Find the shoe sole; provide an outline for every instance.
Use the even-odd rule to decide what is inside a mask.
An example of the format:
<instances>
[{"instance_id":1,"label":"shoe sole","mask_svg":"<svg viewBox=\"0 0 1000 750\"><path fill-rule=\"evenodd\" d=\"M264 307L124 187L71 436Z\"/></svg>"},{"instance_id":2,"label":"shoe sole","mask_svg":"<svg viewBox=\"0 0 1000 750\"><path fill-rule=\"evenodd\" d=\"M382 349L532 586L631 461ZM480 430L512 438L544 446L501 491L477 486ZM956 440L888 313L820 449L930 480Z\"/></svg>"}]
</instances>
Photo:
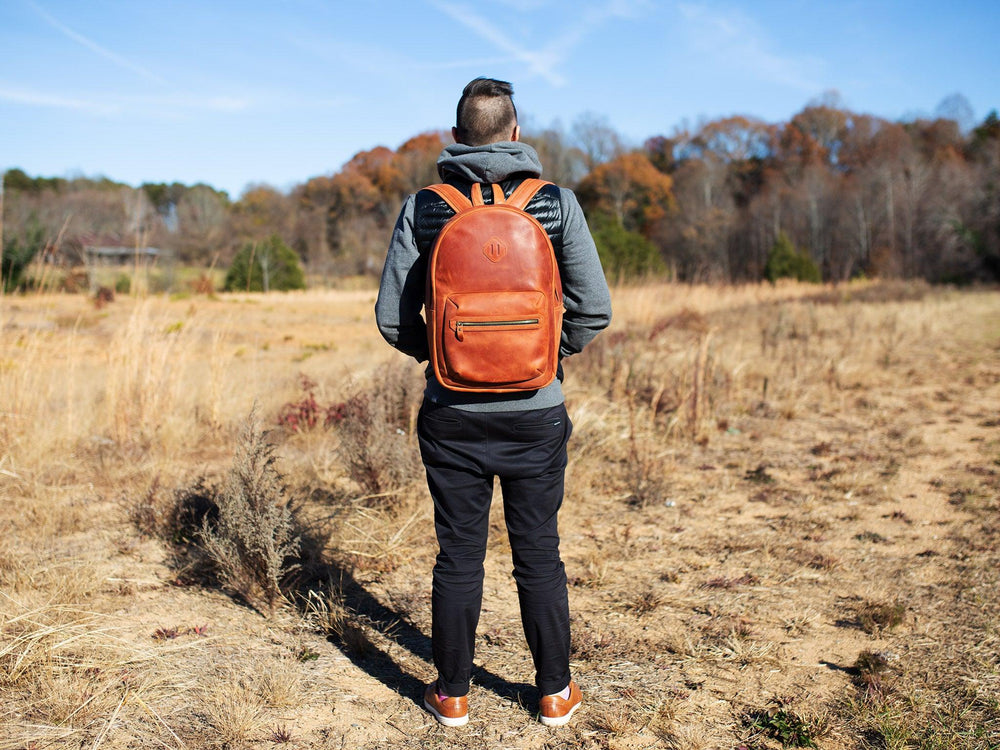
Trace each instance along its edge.
<instances>
[{"instance_id":1,"label":"shoe sole","mask_svg":"<svg viewBox=\"0 0 1000 750\"><path fill-rule=\"evenodd\" d=\"M539 718L542 724L546 726L554 727L566 725L570 720L575 711L582 705L582 700L572 707L564 716L558 717L549 717L539 714Z\"/></svg>"},{"instance_id":2,"label":"shoe sole","mask_svg":"<svg viewBox=\"0 0 1000 750\"><path fill-rule=\"evenodd\" d=\"M437 711L428 701L424 700L424 706L437 720L441 724L448 727L457 727L462 726L468 723L469 718L467 714L461 717L455 718L444 716Z\"/></svg>"}]
</instances>

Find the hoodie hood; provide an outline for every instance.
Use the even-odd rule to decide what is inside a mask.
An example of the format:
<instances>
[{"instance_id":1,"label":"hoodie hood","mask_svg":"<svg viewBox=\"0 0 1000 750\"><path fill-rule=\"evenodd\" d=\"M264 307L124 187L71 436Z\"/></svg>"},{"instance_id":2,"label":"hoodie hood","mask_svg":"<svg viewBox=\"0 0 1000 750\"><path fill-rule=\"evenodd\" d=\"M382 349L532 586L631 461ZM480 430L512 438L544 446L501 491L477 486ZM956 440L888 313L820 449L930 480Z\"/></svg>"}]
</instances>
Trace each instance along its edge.
<instances>
[{"instance_id":1,"label":"hoodie hood","mask_svg":"<svg viewBox=\"0 0 1000 750\"><path fill-rule=\"evenodd\" d=\"M542 166L535 150L530 145L520 142L504 141L481 146L470 146L462 144L456 144L446 147L438 159L437 166L440 177L445 180L449 177L458 177L466 181L482 183L499 183L516 174L538 178L542 172Z\"/></svg>"}]
</instances>

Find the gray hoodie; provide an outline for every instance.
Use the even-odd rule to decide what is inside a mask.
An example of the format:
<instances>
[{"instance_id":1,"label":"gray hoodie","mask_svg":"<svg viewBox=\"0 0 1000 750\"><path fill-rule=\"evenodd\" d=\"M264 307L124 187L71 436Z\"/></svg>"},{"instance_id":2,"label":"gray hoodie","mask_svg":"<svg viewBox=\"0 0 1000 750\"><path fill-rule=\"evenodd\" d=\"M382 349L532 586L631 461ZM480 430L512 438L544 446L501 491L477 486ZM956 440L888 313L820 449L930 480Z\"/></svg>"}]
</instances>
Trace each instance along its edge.
<instances>
[{"instance_id":1,"label":"gray hoodie","mask_svg":"<svg viewBox=\"0 0 1000 750\"><path fill-rule=\"evenodd\" d=\"M565 308L560 354L564 358L580 351L611 321L610 295L597 252L582 210L572 191L561 187L560 198L563 226L563 249L557 259L561 276ZM413 232L415 196L411 194L403 205L390 241L375 309L377 324L382 335L389 344L420 361L427 360L426 327L422 315L426 281L422 275L411 272L420 257ZM491 183L501 182L513 175L541 176L542 167L534 148L521 142L501 142L482 146L451 145L444 150L436 163L441 178L457 177L468 182ZM564 402L560 379L537 391L503 394L474 394L451 391L443 387L428 367L425 397L434 402L472 411L517 411L552 407Z\"/></svg>"}]
</instances>

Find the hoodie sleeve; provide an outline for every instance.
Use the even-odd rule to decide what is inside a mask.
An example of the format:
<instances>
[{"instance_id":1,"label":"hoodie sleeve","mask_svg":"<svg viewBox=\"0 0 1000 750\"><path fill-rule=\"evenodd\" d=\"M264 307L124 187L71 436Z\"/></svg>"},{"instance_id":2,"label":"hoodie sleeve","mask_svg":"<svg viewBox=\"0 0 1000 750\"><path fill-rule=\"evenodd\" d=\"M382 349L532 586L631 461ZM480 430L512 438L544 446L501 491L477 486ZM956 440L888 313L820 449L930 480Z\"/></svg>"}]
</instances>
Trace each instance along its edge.
<instances>
[{"instance_id":1,"label":"hoodie sleeve","mask_svg":"<svg viewBox=\"0 0 1000 750\"><path fill-rule=\"evenodd\" d=\"M560 353L564 357L580 352L598 333L610 324L612 312L609 289L597 251L583 212L574 193L567 188L560 188L560 200L563 218L563 249L560 266L565 308Z\"/></svg>"},{"instance_id":2,"label":"hoodie sleeve","mask_svg":"<svg viewBox=\"0 0 1000 750\"><path fill-rule=\"evenodd\" d=\"M424 302L426 275L426 259L421 256L418 250L413 229L415 206L415 195L410 195L402 207L391 238L382 274L375 309L376 320L380 333L390 345L419 361L426 361L429 356L425 322L421 314Z\"/></svg>"}]
</instances>

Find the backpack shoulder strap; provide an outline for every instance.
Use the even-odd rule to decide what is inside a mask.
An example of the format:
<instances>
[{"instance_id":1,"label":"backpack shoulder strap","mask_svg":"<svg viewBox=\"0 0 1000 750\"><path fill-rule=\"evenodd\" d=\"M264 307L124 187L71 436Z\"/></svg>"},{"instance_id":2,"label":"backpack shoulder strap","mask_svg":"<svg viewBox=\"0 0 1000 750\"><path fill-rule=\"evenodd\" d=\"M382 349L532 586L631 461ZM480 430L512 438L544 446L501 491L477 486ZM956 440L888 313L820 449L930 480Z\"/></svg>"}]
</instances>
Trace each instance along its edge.
<instances>
[{"instance_id":1,"label":"backpack shoulder strap","mask_svg":"<svg viewBox=\"0 0 1000 750\"><path fill-rule=\"evenodd\" d=\"M503 189L499 184L493 183L492 187L493 205L501 205L507 203L507 199L505 197Z\"/></svg>"},{"instance_id":2,"label":"backpack shoulder strap","mask_svg":"<svg viewBox=\"0 0 1000 750\"><path fill-rule=\"evenodd\" d=\"M453 186L443 183L428 186L424 188L438 194L457 214L472 207L484 205L481 184L473 183L471 200ZM499 185L493 185L494 204L506 204L514 207L523 210L538 191L543 187L553 183L535 178L527 178L512 193L506 200L502 189Z\"/></svg>"},{"instance_id":3,"label":"backpack shoulder strap","mask_svg":"<svg viewBox=\"0 0 1000 750\"><path fill-rule=\"evenodd\" d=\"M486 205L482 190L482 183L472 183L471 190L471 200L473 206L482 206ZM506 203L503 190L501 186L494 183L492 186L492 205L500 205Z\"/></svg>"},{"instance_id":4,"label":"backpack shoulder strap","mask_svg":"<svg viewBox=\"0 0 1000 750\"><path fill-rule=\"evenodd\" d=\"M427 186L425 189L429 190L435 193L440 197L457 213L473 207L473 203L455 187L444 183Z\"/></svg>"},{"instance_id":5,"label":"backpack shoulder strap","mask_svg":"<svg viewBox=\"0 0 1000 750\"><path fill-rule=\"evenodd\" d=\"M507 204L523 210L538 191L543 187L552 183L547 181L535 178L528 178L523 181L513 192L507 200Z\"/></svg>"}]
</instances>

